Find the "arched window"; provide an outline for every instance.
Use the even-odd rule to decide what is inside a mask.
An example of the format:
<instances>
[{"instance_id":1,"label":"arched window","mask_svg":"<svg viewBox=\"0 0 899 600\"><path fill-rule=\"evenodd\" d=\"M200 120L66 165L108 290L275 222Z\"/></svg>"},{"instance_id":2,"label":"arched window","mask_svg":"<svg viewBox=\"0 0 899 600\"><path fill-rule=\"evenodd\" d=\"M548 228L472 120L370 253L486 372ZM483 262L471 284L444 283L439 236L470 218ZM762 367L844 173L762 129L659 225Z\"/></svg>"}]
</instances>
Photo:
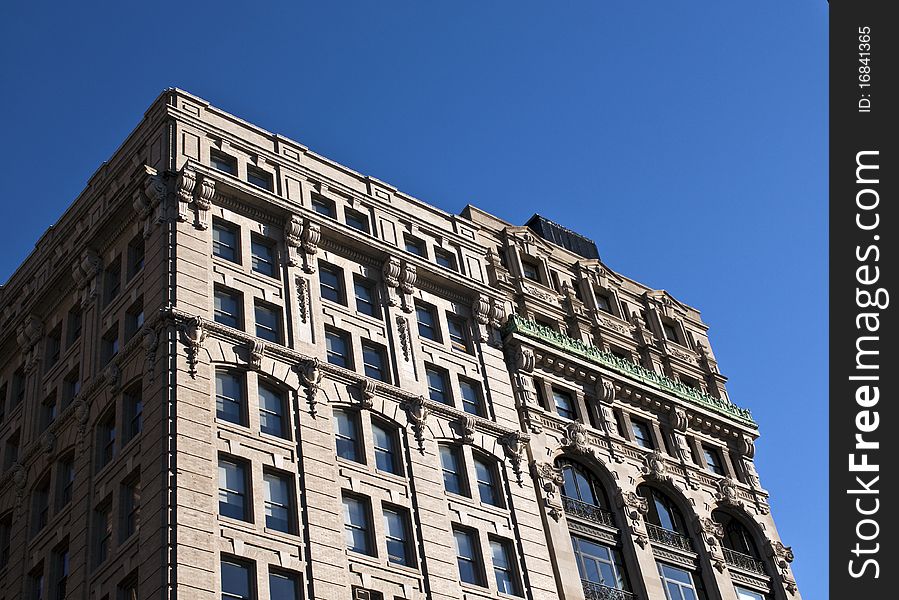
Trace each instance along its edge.
<instances>
[{"instance_id":1,"label":"arched window","mask_svg":"<svg viewBox=\"0 0 899 600\"><path fill-rule=\"evenodd\" d=\"M649 510L646 519L648 523L664 529L671 532L675 532L684 535L688 535L683 517L678 509L670 498L662 492L654 488L647 486L640 486L637 491L640 496L647 500Z\"/></svg>"},{"instance_id":2,"label":"arched window","mask_svg":"<svg viewBox=\"0 0 899 600\"><path fill-rule=\"evenodd\" d=\"M557 464L563 474L562 493L562 501L566 514L596 522L610 526L614 526L614 522L607 498L599 481L583 466L568 460L560 460Z\"/></svg>"},{"instance_id":3,"label":"arched window","mask_svg":"<svg viewBox=\"0 0 899 600\"><path fill-rule=\"evenodd\" d=\"M720 510L712 512L712 518L721 525L724 531L724 536L722 543L725 560L729 566L765 575L766 571L759 550L749 530L738 518Z\"/></svg>"}]
</instances>

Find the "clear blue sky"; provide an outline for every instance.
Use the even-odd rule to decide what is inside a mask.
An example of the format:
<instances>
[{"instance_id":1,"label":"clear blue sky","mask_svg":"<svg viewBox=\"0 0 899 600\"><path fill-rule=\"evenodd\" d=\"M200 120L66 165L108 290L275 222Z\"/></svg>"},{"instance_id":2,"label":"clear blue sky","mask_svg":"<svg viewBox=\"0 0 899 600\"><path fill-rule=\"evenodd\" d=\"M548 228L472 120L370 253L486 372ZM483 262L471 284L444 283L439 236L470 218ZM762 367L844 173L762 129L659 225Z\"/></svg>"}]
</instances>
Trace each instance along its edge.
<instances>
[{"instance_id":1,"label":"clear blue sky","mask_svg":"<svg viewBox=\"0 0 899 600\"><path fill-rule=\"evenodd\" d=\"M5 142L0 147L5 177L0 178L0 281L5 281L45 229L58 218L102 161L109 157L163 88L176 85L248 120L454 213L469 202L518 224L537 211L596 240L604 261L612 268L701 309L734 402L751 408L762 429L756 458L783 540L794 547L799 588L808 600L826 597L827 487L827 287L827 5L824 0L707 2L348 2L232 3L73 3L17 2L6 5L0 31L0 62L5 79L0 104Z\"/></svg>"}]
</instances>

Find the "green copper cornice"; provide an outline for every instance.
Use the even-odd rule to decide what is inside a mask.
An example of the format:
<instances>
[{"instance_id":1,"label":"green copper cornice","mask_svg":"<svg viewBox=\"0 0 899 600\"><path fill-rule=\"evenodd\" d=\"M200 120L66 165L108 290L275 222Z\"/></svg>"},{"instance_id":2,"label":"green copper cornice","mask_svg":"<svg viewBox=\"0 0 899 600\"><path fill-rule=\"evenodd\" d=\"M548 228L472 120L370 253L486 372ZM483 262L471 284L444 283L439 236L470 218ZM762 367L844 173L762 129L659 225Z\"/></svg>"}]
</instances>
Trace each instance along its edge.
<instances>
[{"instance_id":1,"label":"green copper cornice","mask_svg":"<svg viewBox=\"0 0 899 600\"><path fill-rule=\"evenodd\" d=\"M758 428L752 418L750 410L739 407L726 400L698 391L664 375L658 374L642 366L569 337L550 328L513 314L508 319L503 328L503 336L516 333L542 341L564 352L576 355L641 383L671 394L691 404L725 415L752 427Z\"/></svg>"}]
</instances>

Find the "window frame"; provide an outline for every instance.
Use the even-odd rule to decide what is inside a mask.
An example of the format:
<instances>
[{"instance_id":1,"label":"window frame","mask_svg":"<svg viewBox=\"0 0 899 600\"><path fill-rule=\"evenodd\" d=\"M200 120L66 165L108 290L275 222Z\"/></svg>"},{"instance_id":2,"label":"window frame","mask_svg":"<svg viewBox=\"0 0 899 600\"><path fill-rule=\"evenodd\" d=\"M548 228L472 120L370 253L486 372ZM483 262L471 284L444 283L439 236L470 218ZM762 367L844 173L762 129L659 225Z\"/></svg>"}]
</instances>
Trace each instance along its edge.
<instances>
[{"instance_id":1,"label":"window frame","mask_svg":"<svg viewBox=\"0 0 899 600\"><path fill-rule=\"evenodd\" d=\"M336 454L338 458L354 462L360 464L366 464L365 450L363 446L362 429L360 415L358 411L342 408L335 408L332 413L334 418L333 430L334 430ZM353 436L351 437L345 432L341 431L341 416L345 417L347 422L351 427ZM352 456L347 456L342 448L352 447Z\"/></svg>"},{"instance_id":2,"label":"window frame","mask_svg":"<svg viewBox=\"0 0 899 600\"><path fill-rule=\"evenodd\" d=\"M459 272L458 262L456 254L450 250L435 246L434 250L435 262L437 265L455 272Z\"/></svg>"},{"instance_id":3,"label":"window frame","mask_svg":"<svg viewBox=\"0 0 899 600\"><path fill-rule=\"evenodd\" d=\"M263 501L265 528L291 535L297 535L297 527L295 515L297 503L294 487L295 482L293 476L283 471L273 469L263 468ZM269 479L274 479L284 486L287 495L285 504L277 502L270 497ZM270 524L268 511L272 506L286 512L286 529L281 529Z\"/></svg>"},{"instance_id":4,"label":"window frame","mask_svg":"<svg viewBox=\"0 0 899 600\"><path fill-rule=\"evenodd\" d=\"M471 415L486 417L486 405L482 387L480 383L472 379L460 376L459 381L460 397L463 411ZM474 399L467 396L466 390L471 390Z\"/></svg>"},{"instance_id":5,"label":"window frame","mask_svg":"<svg viewBox=\"0 0 899 600\"><path fill-rule=\"evenodd\" d=\"M347 300L346 287L344 275L344 270L340 267L320 260L318 264L319 280L319 292L321 299L345 306L347 305ZM324 273L335 278L335 285L326 284L323 278Z\"/></svg>"},{"instance_id":6,"label":"window frame","mask_svg":"<svg viewBox=\"0 0 899 600\"><path fill-rule=\"evenodd\" d=\"M391 368L386 349L383 345L377 343L366 339L361 340L361 346L363 369L365 376L388 384L392 384ZM373 364L370 360L372 357L376 357L378 362Z\"/></svg>"},{"instance_id":7,"label":"window frame","mask_svg":"<svg viewBox=\"0 0 899 600\"><path fill-rule=\"evenodd\" d=\"M575 421L579 419L576 394L568 390L561 389L556 387L551 387L551 391L553 400L553 407L554 411L559 417ZM560 406L559 398L567 398L569 407Z\"/></svg>"},{"instance_id":8,"label":"window frame","mask_svg":"<svg viewBox=\"0 0 899 600\"><path fill-rule=\"evenodd\" d=\"M370 556L377 556L377 549L374 540L373 522L370 498L343 490L341 497L344 515L344 531L347 551ZM360 524L352 522L352 514L348 507L348 502L357 503L360 508L364 523ZM360 531L364 542L364 548L358 549L355 536L351 536L354 544L350 544L351 532Z\"/></svg>"},{"instance_id":9,"label":"window frame","mask_svg":"<svg viewBox=\"0 0 899 600\"><path fill-rule=\"evenodd\" d=\"M354 370L354 364L350 334L348 332L335 328L329 326L325 326L325 333L326 361L331 364L351 370ZM340 354L332 351L330 344L331 340L337 340L342 344L345 354ZM332 360L332 356L336 357L340 357L341 362L336 362Z\"/></svg>"},{"instance_id":10,"label":"window frame","mask_svg":"<svg viewBox=\"0 0 899 600\"><path fill-rule=\"evenodd\" d=\"M443 485L445 492L456 495L471 498L471 492L466 472L465 459L460 447L454 444L439 444L440 465L443 478ZM458 484L452 487L459 489L451 489L447 484L448 476ZM453 464L447 467L446 460L447 457L452 459Z\"/></svg>"},{"instance_id":11,"label":"window frame","mask_svg":"<svg viewBox=\"0 0 899 600\"><path fill-rule=\"evenodd\" d=\"M501 476L497 461L483 452L472 452L473 456L475 479L478 490L478 498L484 504L500 508L505 508L506 506ZM482 479L478 467L482 466L488 476L487 480ZM485 487L489 490L492 500L485 499Z\"/></svg>"},{"instance_id":12,"label":"window frame","mask_svg":"<svg viewBox=\"0 0 899 600\"><path fill-rule=\"evenodd\" d=\"M275 279L279 279L279 271L277 261L276 241L252 233L250 243L251 271ZM268 258L262 257L256 252L257 248L261 248L267 251L269 255ZM270 272L257 267L257 263L264 265L268 265Z\"/></svg>"},{"instance_id":13,"label":"window frame","mask_svg":"<svg viewBox=\"0 0 899 600\"><path fill-rule=\"evenodd\" d=\"M425 362L425 367L426 381L428 389L428 397L430 400L451 406L453 405L453 400L451 386L449 380L449 374L447 370ZM440 378L440 382L442 386L440 389L433 387L431 377L432 373ZM440 398L435 397L435 392L439 392Z\"/></svg>"},{"instance_id":14,"label":"window frame","mask_svg":"<svg viewBox=\"0 0 899 600\"><path fill-rule=\"evenodd\" d=\"M382 509L384 524L384 535L387 560L388 564L396 564L407 567L414 568L417 564L412 536L412 528L410 522L409 511L405 508L394 504L382 503ZM401 539L392 534L390 521L387 514L394 515L398 520L402 535ZM392 560L395 555L391 553L391 541L402 546L403 556L396 556L402 560Z\"/></svg>"},{"instance_id":15,"label":"window frame","mask_svg":"<svg viewBox=\"0 0 899 600\"><path fill-rule=\"evenodd\" d=\"M353 229L368 235L371 235L371 223L369 215L361 211L348 207L344 209L344 221L347 226Z\"/></svg>"},{"instance_id":16,"label":"window frame","mask_svg":"<svg viewBox=\"0 0 899 600\"><path fill-rule=\"evenodd\" d=\"M212 224L211 240L212 246L212 256L236 264L241 264L241 251L240 228L235 224L213 217ZM233 247L232 247L215 238L222 232L225 232L233 236ZM229 256L221 252L222 247L229 249L233 256Z\"/></svg>"},{"instance_id":17,"label":"window frame","mask_svg":"<svg viewBox=\"0 0 899 600\"><path fill-rule=\"evenodd\" d=\"M213 321L228 327L240 330L244 330L244 297L242 292L234 289L219 285L215 285L213 292ZM236 311L234 314L225 311L221 304L220 300L228 298L234 302Z\"/></svg>"},{"instance_id":18,"label":"window frame","mask_svg":"<svg viewBox=\"0 0 899 600\"><path fill-rule=\"evenodd\" d=\"M222 554L220 557L220 579L219 583L221 591L221 596L222 600L253 600L257 599L255 562L230 555ZM224 583L225 564L231 565L240 569L246 574L247 590L247 596L239 595L225 590Z\"/></svg>"},{"instance_id":19,"label":"window frame","mask_svg":"<svg viewBox=\"0 0 899 600\"><path fill-rule=\"evenodd\" d=\"M395 475L403 475L403 470L400 455L401 448L400 443L400 438L397 428L383 419L372 417L371 423L372 433L372 445L375 458L375 467L377 471L388 473ZM389 448L379 447L378 436L376 430L380 430L385 436L389 444ZM383 461L379 460L379 456L386 456L389 463L388 468L382 468Z\"/></svg>"},{"instance_id":20,"label":"window frame","mask_svg":"<svg viewBox=\"0 0 899 600\"><path fill-rule=\"evenodd\" d=\"M260 429L260 433L273 436L282 439L292 440L291 431L292 427L289 421L290 409L290 405L289 394L278 387L270 384L260 378L257 382L257 390L259 413ZM263 423L268 419L263 419L263 415L273 415L279 423L280 433L274 433L271 431L265 431ZM263 390L272 397L274 397L280 407L280 411L276 412L264 407L262 402Z\"/></svg>"},{"instance_id":21,"label":"window frame","mask_svg":"<svg viewBox=\"0 0 899 600\"><path fill-rule=\"evenodd\" d=\"M282 345L284 341L283 312L280 306L258 299L254 299L254 314L255 336L275 344ZM274 326L269 326L260 319L260 314L263 316L270 316L273 320Z\"/></svg>"},{"instance_id":22,"label":"window frame","mask_svg":"<svg viewBox=\"0 0 899 600\"><path fill-rule=\"evenodd\" d=\"M250 478L251 468L246 460L219 452L218 459L218 502L217 515L221 518L232 519L244 522L253 523L253 497ZM223 470L222 463L236 467L243 487L241 491L222 486L227 486L227 467L224 472L226 481L222 482ZM227 499L232 497L240 498L242 505L242 516L234 516L222 510L222 506L236 506Z\"/></svg>"},{"instance_id":23,"label":"window frame","mask_svg":"<svg viewBox=\"0 0 899 600\"><path fill-rule=\"evenodd\" d=\"M370 279L354 275L353 280L354 299L356 311L371 317L381 319L381 312L378 305L378 296L376 283ZM359 294L360 290L365 290L369 295L368 299ZM363 310L360 306L369 306L370 310Z\"/></svg>"},{"instance_id":24,"label":"window frame","mask_svg":"<svg viewBox=\"0 0 899 600\"><path fill-rule=\"evenodd\" d=\"M215 383L214 391L216 410L216 420L219 420L243 427L249 427L247 392L247 385L245 373L236 369L226 368L217 368L214 375ZM224 385L220 393L219 386L219 377L223 378L227 377L233 379L237 384L237 389L240 394L239 398L235 399L225 395ZM226 402L236 405L239 413L237 421L233 420L229 417L229 413L225 410Z\"/></svg>"},{"instance_id":25,"label":"window frame","mask_svg":"<svg viewBox=\"0 0 899 600\"><path fill-rule=\"evenodd\" d=\"M442 339L441 330L436 308L432 305L421 302L415 302L414 308L415 308L417 328L419 338L427 339L437 343L442 343ZM424 322L422 320L423 315L427 316L428 321Z\"/></svg>"},{"instance_id":26,"label":"window frame","mask_svg":"<svg viewBox=\"0 0 899 600\"><path fill-rule=\"evenodd\" d=\"M260 167L251 164L247 164L246 171L246 182L251 185L270 192L274 193L274 175L270 172Z\"/></svg>"},{"instance_id":27,"label":"window frame","mask_svg":"<svg viewBox=\"0 0 899 600\"><path fill-rule=\"evenodd\" d=\"M210 166L217 171L236 177L238 173L237 170L237 158L215 149L210 149ZM228 167L227 169L223 169L218 165L224 165Z\"/></svg>"},{"instance_id":28,"label":"window frame","mask_svg":"<svg viewBox=\"0 0 899 600\"><path fill-rule=\"evenodd\" d=\"M483 555L480 543L480 537L479 533L476 529L453 524L452 528L456 553L457 564L460 580L463 583L485 588L487 587L486 575ZM465 556L459 542L459 536L464 536L468 541L467 545L470 547L472 556ZM469 580L465 577L462 566L463 561L470 565L474 581Z\"/></svg>"},{"instance_id":29,"label":"window frame","mask_svg":"<svg viewBox=\"0 0 899 600\"><path fill-rule=\"evenodd\" d=\"M472 347L470 330L467 319L453 313L447 313L446 317L447 319L448 336L450 343L451 349L469 354L473 352ZM458 328L458 334L454 331L454 327Z\"/></svg>"},{"instance_id":30,"label":"window frame","mask_svg":"<svg viewBox=\"0 0 899 600\"><path fill-rule=\"evenodd\" d=\"M523 595L521 581L517 561L517 555L514 550L511 540L497 536L488 535L488 541L491 552L491 560L494 573L494 577L498 592L510 596L520 597ZM500 573L505 574L505 579L512 588L507 590L505 585L501 584ZM497 550L498 548L505 564L500 566L497 565Z\"/></svg>"}]
</instances>

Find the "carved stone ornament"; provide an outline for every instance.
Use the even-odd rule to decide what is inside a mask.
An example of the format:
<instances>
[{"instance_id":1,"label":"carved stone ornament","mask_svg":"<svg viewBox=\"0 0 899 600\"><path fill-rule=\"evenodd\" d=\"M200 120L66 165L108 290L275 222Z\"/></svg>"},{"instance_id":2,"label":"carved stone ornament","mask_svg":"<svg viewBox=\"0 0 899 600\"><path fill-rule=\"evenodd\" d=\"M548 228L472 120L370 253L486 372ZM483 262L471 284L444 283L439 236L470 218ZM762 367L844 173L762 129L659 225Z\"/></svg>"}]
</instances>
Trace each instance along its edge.
<instances>
[{"instance_id":1,"label":"carved stone ornament","mask_svg":"<svg viewBox=\"0 0 899 600\"><path fill-rule=\"evenodd\" d=\"M90 413L90 404L83 398L79 398L74 403L74 414L78 425L77 430L79 445L80 446L85 442L85 435Z\"/></svg>"},{"instance_id":2,"label":"carved stone ornament","mask_svg":"<svg viewBox=\"0 0 899 600\"><path fill-rule=\"evenodd\" d=\"M369 409L373 406L373 402L377 387L373 380L365 378L358 382L357 387L360 393L360 402L363 407Z\"/></svg>"},{"instance_id":3,"label":"carved stone ornament","mask_svg":"<svg viewBox=\"0 0 899 600\"><path fill-rule=\"evenodd\" d=\"M22 464L17 462L11 467L12 473L12 480L15 487L15 512L18 516L20 509L23 509L23 502L25 494L25 490L27 485L27 468Z\"/></svg>"},{"instance_id":4,"label":"carved stone ornament","mask_svg":"<svg viewBox=\"0 0 899 600\"><path fill-rule=\"evenodd\" d=\"M768 555L773 561L778 571L778 574L785 588L791 595L795 595L798 590L795 579L792 576L790 566L794 559L794 554L791 547L786 546L779 541L769 541L768 550Z\"/></svg>"},{"instance_id":5,"label":"carved stone ornament","mask_svg":"<svg viewBox=\"0 0 899 600\"><path fill-rule=\"evenodd\" d=\"M144 178L143 188L132 197L132 206L143 224L143 238L148 238L152 231L152 226L161 224L165 219L163 212L167 190L163 179L153 168L143 165Z\"/></svg>"},{"instance_id":6,"label":"carved stone ornament","mask_svg":"<svg viewBox=\"0 0 899 600\"><path fill-rule=\"evenodd\" d=\"M739 497L739 491L736 483L733 479L728 477L720 480L717 484L718 491L716 492L715 497L720 504L742 508L743 504Z\"/></svg>"},{"instance_id":7,"label":"carved stone ornament","mask_svg":"<svg viewBox=\"0 0 899 600\"><path fill-rule=\"evenodd\" d=\"M532 466L534 476L537 481L538 486L543 492L545 498L554 499L557 492L564 482L564 477L561 469L550 463L544 462L534 462Z\"/></svg>"},{"instance_id":8,"label":"carved stone ornament","mask_svg":"<svg viewBox=\"0 0 899 600\"><path fill-rule=\"evenodd\" d=\"M193 199L193 194L197 183L196 174L192 169L185 168L178 174L177 181L178 215L177 217L178 221L187 221L189 218L189 206Z\"/></svg>"},{"instance_id":9,"label":"carved stone ornament","mask_svg":"<svg viewBox=\"0 0 899 600\"><path fill-rule=\"evenodd\" d=\"M286 257L286 262L288 266L299 266L301 262L299 255L299 250L302 244L303 222L302 218L298 215L292 214L285 224L284 229L284 233L285 245L287 250Z\"/></svg>"},{"instance_id":10,"label":"carved stone ornament","mask_svg":"<svg viewBox=\"0 0 899 600\"><path fill-rule=\"evenodd\" d=\"M523 486L523 481L521 464L524 457L525 448L530 438L526 433L520 432L513 432L505 435L499 438L498 442L503 446L506 456L509 460L518 485Z\"/></svg>"},{"instance_id":11,"label":"carved stone ornament","mask_svg":"<svg viewBox=\"0 0 899 600\"><path fill-rule=\"evenodd\" d=\"M196 378L197 371L196 367L199 360L199 353L204 343L207 336L207 332L202 318L198 316L194 316L181 326L182 339L187 351L188 371L192 378Z\"/></svg>"},{"instance_id":12,"label":"carved stone ornament","mask_svg":"<svg viewBox=\"0 0 899 600\"><path fill-rule=\"evenodd\" d=\"M663 455L660 450L655 450L644 455L643 460L643 464L641 471L647 479L663 482L665 481L670 482L672 477L668 470L668 466Z\"/></svg>"},{"instance_id":13,"label":"carved stone ornament","mask_svg":"<svg viewBox=\"0 0 899 600\"><path fill-rule=\"evenodd\" d=\"M25 320L17 329L16 334L17 341L24 358L24 371L29 372L35 368L39 362L40 358L40 354L37 346L42 337L43 329L43 323L35 315L30 315Z\"/></svg>"},{"instance_id":14,"label":"carved stone ornament","mask_svg":"<svg viewBox=\"0 0 899 600\"><path fill-rule=\"evenodd\" d=\"M535 367L535 356L533 350L519 343L514 343L509 346L508 352L509 362L512 369L524 373L532 373Z\"/></svg>"},{"instance_id":15,"label":"carved stone ornament","mask_svg":"<svg viewBox=\"0 0 899 600\"><path fill-rule=\"evenodd\" d=\"M297 291L298 311L301 322L305 324L309 321L309 314L310 310L309 305L309 284L308 280L298 275L296 278Z\"/></svg>"},{"instance_id":16,"label":"carved stone ornament","mask_svg":"<svg viewBox=\"0 0 899 600\"><path fill-rule=\"evenodd\" d=\"M110 393L115 394L118 390L121 380L121 371L115 362L110 362L103 371L103 377L105 382L110 388Z\"/></svg>"},{"instance_id":17,"label":"carved stone ornament","mask_svg":"<svg viewBox=\"0 0 899 600\"><path fill-rule=\"evenodd\" d=\"M600 402L607 404L613 404L615 397L615 391L614 382L606 377L598 377L595 388L596 392L596 396Z\"/></svg>"},{"instance_id":18,"label":"carved stone ornament","mask_svg":"<svg viewBox=\"0 0 899 600\"><path fill-rule=\"evenodd\" d=\"M389 288L396 288L399 284L399 277L401 266L400 260L398 258L390 256L384 263L382 269L383 280L385 285Z\"/></svg>"},{"instance_id":19,"label":"carved stone ornament","mask_svg":"<svg viewBox=\"0 0 899 600\"><path fill-rule=\"evenodd\" d=\"M582 423L575 421L571 421L564 426L563 430L564 436L561 442L562 446L576 453L591 456L595 456L595 449L589 444L589 437L586 428Z\"/></svg>"},{"instance_id":20,"label":"carved stone ornament","mask_svg":"<svg viewBox=\"0 0 899 600\"><path fill-rule=\"evenodd\" d=\"M694 522L694 530L701 538L708 550L713 566L721 573L723 573L726 565L720 545L724 537L724 529L722 525L710 517L697 517Z\"/></svg>"},{"instance_id":21,"label":"carved stone ornament","mask_svg":"<svg viewBox=\"0 0 899 600\"><path fill-rule=\"evenodd\" d=\"M144 374L148 381L152 383L155 377L155 367L158 344L158 336L155 330L150 327L144 327L142 335L142 340L141 344L145 353L144 366Z\"/></svg>"},{"instance_id":22,"label":"carved stone ornament","mask_svg":"<svg viewBox=\"0 0 899 600\"><path fill-rule=\"evenodd\" d=\"M472 316L477 324L487 325L490 322L491 298L483 294L477 294L473 300L471 308Z\"/></svg>"},{"instance_id":23,"label":"carved stone ornament","mask_svg":"<svg viewBox=\"0 0 899 600\"><path fill-rule=\"evenodd\" d=\"M320 228L318 224L311 221L307 220L303 229L301 236L301 248L303 255L303 270L308 273L315 273L315 264L314 257L317 253L318 249L318 244L321 237Z\"/></svg>"},{"instance_id":24,"label":"carved stone ornament","mask_svg":"<svg viewBox=\"0 0 899 600\"><path fill-rule=\"evenodd\" d=\"M412 346L410 336L408 319L401 315L397 315L396 318L397 329L399 336L401 348L404 360L407 362L411 360L412 356Z\"/></svg>"},{"instance_id":25,"label":"carved stone ornament","mask_svg":"<svg viewBox=\"0 0 899 600\"><path fill-rule=\"evenodd\" d=\"M685 410L679 407L673 407L669 414L669 418L672 426L676 431L685 432L688 430L689 420Z\"/></svg>"},{"instance_id":26,"label":"carved stone ornament","mask_svg":"<svg viewBox=\"0 0 899 600\"><path fill-rule=\"evenodd\" d=\"M212 203L215 193L215 180L204 176L201 181L194 200L194 205L196 209L195 227L200 230L206 230L209 226L208 213L212 207Z\"/></svg>"},{"instance_id":27,"label":"carved stone ornament","mask_svg":"<svg viewBox=\"0 0 899 600\"><path fill-rule=\"evenodd\" d=\"M740 453L745 457L749 459L753 459L755 454L755 447L754 440L750 437L744 434L739 441L739 445Z\"/></svg>"},{"instance_id":28,"label":"carved stone ornament","mask_svg":"<svg viewBox=\"0 0 899 600\"><path fill-rule=\"evenodd\" d=\"M391 306L401 306L402 310L409 313L414 311L412 296L414 292L417 275L415 266L390 255L384 263L382 267L383 283L386 289L387 304Z\"/></svg>"},{"instance_id":29,"label":"carved stone ornament","mask_svg":"<svg viewBox=\"0 0 899 600\"><path fill-rule=\"evenodd\" d=\"M249 366L255 370L260 370L262 367L262 360L264 356L266 348L266 344L264 341L256 339L251 342L249 349Z\"/></svg>"},{"instance_id":30,"label":"carved stone ornament","mask_svg":"<svg viewBox=\"0 0 899 600\"><path fill-rule=\"evenodd\" d=\"M476 427L476 419L470 415L465 415L458 418L455 423L459 433L461 442L465 444L470 444L474 442Z\"/></svg>"},{"instance_id":31,"label":"carved stone ornament","mask_svg":"<svg viewBox=\"0 0 899 600\"><path fill-rule=\"evenodd\" d=\"M747 480L752 487L757 488L761 487L759 476L752 459L748 458L743 458L742 462Z\"/></svg>"},{"instance_id":32,"label":"carved stone ornament","mask_svg":"<svg viewBox=\"0 0 899 600\"><path fill-rule=\"evenodd\" d=\"M673 435L679 459L685 463L692 463L692 453L687 438L683 433L675 431Z\"/></svg>"},{"instance_id":33,"label":"carved stone ornament","mask_svg":"<svg viewBox=\"0 0 899 600\"><path fill-rule=\"evenodd\" d=\"M316 357L301 364L298 369L300 377L306 389L306 399L310 407L310 411L313 416L316 414L316 408L318 392L320 389L324 373L321 368L321 363Z\"/></svg>"},{"instance_id":34,"label":"carved stone ornament","mask_svg":"<svg viewBox=\"0 0 899 600\"><path fill-rule=\"evenodd\" d=\"M424 443L424 436L427 425L426 423L429 415L429 409L427 408L424 396L420 396L403 402L402 407L406 413L420 452L424 454L425 450Z\"/></svg>"},{"instance_id":35,"label":"carved stone ornament","mask_svg":"<svg viewBox=\"0 0 899 600\"><path fill-rule=\"evenodd\" d=\"M57 439L55 434L51 431L47 430L41 435L40 440L40 445L43 450L46 454L51 454L55 447Z\"/></svg>"},{"instance_id":36,"label":"carved stone ornament","mask_svg":"<svg viewBox=\"0 0 899 600\"><path fill-rule=\"evenodd\" d=\"M624 492L620 490L616 496L616 503L625 515L634 540L641 548L645 548L648 542L648 535L644 530L642 525L643 517L647 514L649 509L647 500L634 492Z\"/></svg>"},{"instance_id":37,"label":"carved stone ornament","mask_svg":"<svg viewBox=\"0 0 899 600\"><path fill-rule=\"evenodd\" d=\"M74 280L81 295L81 309L87 309L92 301L98 296L98 287L97 276L101 270L102 262L99 256L92 250L89 249L84 252L79 260L72 264L72 275Z\"/></svg>"}]
</instances>

